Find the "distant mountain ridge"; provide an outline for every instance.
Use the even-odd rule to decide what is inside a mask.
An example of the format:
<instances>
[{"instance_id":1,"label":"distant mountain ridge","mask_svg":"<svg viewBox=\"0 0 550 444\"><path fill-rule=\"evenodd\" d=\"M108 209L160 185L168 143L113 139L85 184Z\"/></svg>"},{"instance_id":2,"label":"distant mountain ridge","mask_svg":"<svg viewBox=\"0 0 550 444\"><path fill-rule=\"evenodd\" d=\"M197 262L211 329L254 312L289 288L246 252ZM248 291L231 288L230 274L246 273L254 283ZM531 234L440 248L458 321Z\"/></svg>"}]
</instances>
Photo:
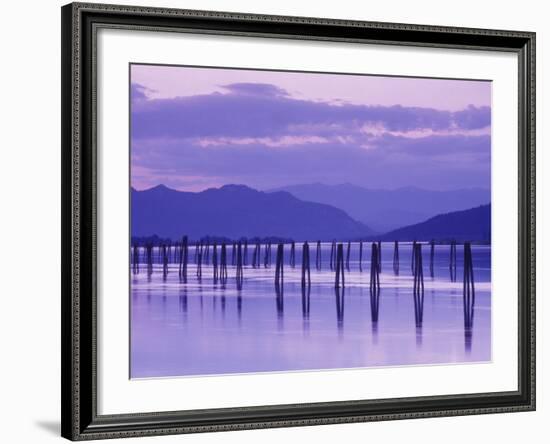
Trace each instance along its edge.
<instances>
[{"instance_id":1,"label":"distant mountain ridge","mask_svg":"<svg viewBox=\"0 0 550 444\"><path fill-rule=\"evenodd\" d=\"M305 202L284 191L269 193L258 191L243 185L227 185L198 192L186 192L178 191L160 185L153 188L141 191L131 189L131 229L132 237L156 236L176 240L186 235L195 240L209 235L234 239L272 236L300 240L311 240L354 239L374 234L369 227L353 219L342 210L323 203Z\"/></svg>"},{"instance_id":2,"label":"distant mountain ridge","mask_svg":"<svg viewBox=\"0 0 550 444\"><path fill-rule=\"evenodd\" d=\"M437 191L427 190L411 187L390 190L370 189L350 184L329 185L317 183L288 186L270 190L267 192L286 191L302 200L327 204L343 210L353 218L367 225L377 232L383 233L401 227L421 222L436 215L453 211L462 210L485 204L491 201L490 190L481 188L463 189L447 191Z\"/></svg>"},{"instance_id":3,"label":"distant mountain ridge","mask_svg":"<svg viewBox=\"0 0 550 444\"><path fill-rule=\"evenodd\" d=\"M438 241L454 240L461 241L482 241L487 242L491 240L491 205L487 204L466 210L451 212L433 217L421 223L408 226L392 231L381 236L381 240L386 241L428 241L432 239Z\"/></svg>"}]
</instances>

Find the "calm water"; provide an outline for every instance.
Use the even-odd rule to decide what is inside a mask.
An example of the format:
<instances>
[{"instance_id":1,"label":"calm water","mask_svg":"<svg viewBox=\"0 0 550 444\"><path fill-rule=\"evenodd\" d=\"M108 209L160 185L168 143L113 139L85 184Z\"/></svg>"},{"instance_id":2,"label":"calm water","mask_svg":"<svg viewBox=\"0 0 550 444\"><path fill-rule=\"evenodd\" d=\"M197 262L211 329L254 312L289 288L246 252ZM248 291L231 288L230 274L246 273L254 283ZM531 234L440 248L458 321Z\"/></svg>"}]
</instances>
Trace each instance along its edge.
<instances>
[{"instance_id":1,"label":"calm water","mask_svg":"<svg viewBox=\"0 0 550 444\"><path fill-rule=\"evenodd\" d=\"M228 266L229 278L225 286L213 282L211 265L203 265L203 276L200 283L195 276L194 247L190 248L190 262L187 284L180 283L177 264L171 264L166 280L158 264L149 278L143 265L138 275L131 274L131 378L280 371L489 361L491 357L491 251L489 246L472 246L475 283L475 314L471 335L465 334L463 300L463 246L457 245L457 280L451 283L449 271L449 246L435 246L434 279L429 275L429 245L423 245L424 295L423 323L419 329L416 325L411 266L411 244L400 244L400 275L393 274L393 243L382 244L382 267L378 300L370 291L370 244L364 243L363 272L359 272L359 245L352 243L350 271L345 273L346 288L337 292L334 287L334 272L329 269L330 243L322 245L322 270L315 270L315 244L311 244L311 291L303 295L301 285L301 245L296 244L296 269L289 266L289 245L285 246L284 287L278 299L274 284L276 247L272 246L272 263L270 269L263 266L264 250L262 245L261 268L245 267L243 289L237 290L234 267ZM249 246L248 253L250 262L253 249Z\"/></svg>"}]
</instances>

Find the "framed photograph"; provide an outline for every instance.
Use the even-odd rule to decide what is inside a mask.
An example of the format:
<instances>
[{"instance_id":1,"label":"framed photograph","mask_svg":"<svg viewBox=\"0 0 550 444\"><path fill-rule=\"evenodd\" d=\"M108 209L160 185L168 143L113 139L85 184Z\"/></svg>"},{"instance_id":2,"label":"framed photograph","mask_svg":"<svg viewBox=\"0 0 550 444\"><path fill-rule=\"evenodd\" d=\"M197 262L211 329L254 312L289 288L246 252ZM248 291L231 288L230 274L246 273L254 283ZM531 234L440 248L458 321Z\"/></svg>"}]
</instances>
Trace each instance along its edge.
<instances>
[{"instance_id":1,"label":"framed photograph","mask_svg":"<svg viewBox=\"0 0 550 444\"><path fill-rule=\"evenodd\" d=\"M73 3L62 7L62 436L75 440L521 411L535 409L535 34L525 32Z\"/></svg>"}]
</instances>

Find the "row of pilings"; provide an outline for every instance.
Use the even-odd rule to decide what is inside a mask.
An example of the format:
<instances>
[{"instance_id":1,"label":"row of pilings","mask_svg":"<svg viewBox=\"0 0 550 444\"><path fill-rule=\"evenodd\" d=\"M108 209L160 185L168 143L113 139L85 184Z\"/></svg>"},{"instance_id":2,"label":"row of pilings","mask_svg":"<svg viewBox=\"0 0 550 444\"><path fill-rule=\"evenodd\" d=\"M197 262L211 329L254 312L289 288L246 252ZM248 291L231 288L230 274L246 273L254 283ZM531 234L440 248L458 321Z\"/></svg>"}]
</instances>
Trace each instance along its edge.
<instances>
[{"instance_id":1,"label":"row of pilings","mask_svg":"<svg viewBox=\"0 0 550 444\"><path fill-rule=\"evenodd\" d=\"M232 243L230 248L224 241L219 245L215 243L200 242L195 244L193 260L196 266L196 278L202 278L204 265L212 265L213 278L215 282L226 283L228 276L227 268L229 264L237 269L238 280L242 283L243 267L247 266L249 245L248 241ZM136 244L132 245L130 258L132 274L138 274L141 270L140 266L144 264L148 274L153 272L154 264L161 264L163 276L167 276L170 263L179 263L179 275L183 283L187 282L190 257L189 253L190 245L187 237L183 237L181 242L174 244L163 244L156 246L150 243L140 246ZM345 286L345 272L350 272L351 242L343 243L331 242L329 266L335 273L335 287ZM252 268L260 268L263 261L263 268L271 267L272 243L264 243L262 259L262 244L257 242L253 244L251 262ZM449 246L449 272L451 282L456 282L457 274L457 264L456 241L452 241ZM379 274L382 270L382 254L381 241L371 243L371 267L375 261ZM393 252L393 273L398 276L400 272L400 264L399 243L395 240ZM430 248L429 259L429 268L430 276L434 278L435 243L432 239L428 244ZM291 268L296 268L296 243L291 241L288 261ZM412 245L411 264L411 273L414 277L417 265L416 250L419 243L414 241ZM306 267L310 274L310 251L309 242L304 242L302 249L302 257L307 250L307 261L302 260L302 268ZM317 240L315 266L317 270L321 270L322 264L321 242ZM276 270L283 265L284 257L284 243L278 243L277 248L282 248L283 252L276 260ZM363 241L359 241L359 271L363 272ZM231 249L231 257L229 260L229 249Z\"/></svg>"},{"instance_id":2,"label":"row of pilings","mask_svg":"<svg viewBox=\"0 0 550 444\"><path fill-rule=\"evenodd\" d=\"M214 283L221 283L224 287L228 280L228 262L235 268L235 276L238 291L243 288L244 278L244 268L247 262L248 242L236 242L231 245L231 261L229 256L227 243L209 245L205 243L195 244L194 259L196 266L196 276L200 280L203 274L203 264L211 263ZM188 238L184 236L180 243L173 245L163 244L155 247L151 244L131 246L131 269L134 274L140 273L143 262L148 274L153 273L153 263L160 264L164 279L167 275L169 262L177 263L180 280L186 284L188 279L188 267L190 259ZM338 321L342 323L345 291L345 273L350 271L350 242L344 243L333 241L331 245L330 260L330 267L334 272L334 283ZM464 248L463 302L466 339L471 341L471 332L473 327L475 292L471 243L465 242ZM411 271L413 278L413 295L416 327L420 328L423 322L424 300L424 274L422 244L413 241L411 259ZM380 274L382 270L381 242L372 242L371 247L370 270L370 293L371 315L374 327L378 321L380 289ZM311 276L310 246L307 241L302 244L301 284L302 294L302 306L304 317L309 317L310 306ZM284 304L284 292L285 243L278 243L276 247L275 270L274 280L277 299L277 312L282 316ZM457 253L457 245L454 240L449 246L449 268L451 281L456 283ZM251 267L260 269L261 244L257 242L253 245ZM399 243L395 240L393 251L393 273L399 276ZM435 241L431 240L427 245L430 249L429 256L430 260L429 269L432 278L434 274ZM263 264L265 268L271 267L271 244L267 243L264 247ZM291 242L290 247L289 266L293 269L296 265L296 242ZM315 265L317 269L321 270L321 242L317 240ZM363 242L359 242L359 270L362 272Z\"/></svg>"}]
</instances>

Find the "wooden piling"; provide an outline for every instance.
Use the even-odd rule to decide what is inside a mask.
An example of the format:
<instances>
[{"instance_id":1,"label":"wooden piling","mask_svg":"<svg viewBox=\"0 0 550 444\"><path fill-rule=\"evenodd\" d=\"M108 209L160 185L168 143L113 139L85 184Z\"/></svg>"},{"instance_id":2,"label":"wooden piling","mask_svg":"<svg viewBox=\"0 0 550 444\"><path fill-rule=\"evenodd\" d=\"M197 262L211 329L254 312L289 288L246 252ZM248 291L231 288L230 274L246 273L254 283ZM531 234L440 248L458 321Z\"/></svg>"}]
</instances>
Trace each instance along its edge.
<instances>
[{"instance_id":1,"label":"wooden piling","mask_svg":"<svg viewBox=\"0 0 550 444\"><path fill-rule=\"evenodd\" d=\"M413 291L415 310L415 323L417 328L422 327L423 317L424 291L424 282L422 258L422 244L416 243L414 250L414 259L415 263L414 268L415 272L414 276Z\"/></svg>"},{"instance_id":2,"label":"wooden piling","mask_svg":"<svg viewBox=\"0 0 550 444\"><path fill-rule=\"evenodd\" d=\"M456 282L456 242L457 241L453 240L450 245L450 253L449 266L450 276L451 282Z\"/></svg>"},{"instance_id":3,"label":"wooden piling","mask_svg":"<svg viewBox=\"0 0 550 444\"><path fill-rule=\"evenodd\" d=\"M290 254L289 263L292 268L296 267L295 266L295 241L292 241L291 244Z\"/></svg>"},{"instance_id":4,"label":"wooden piling","mask_svg":"<svg viewBox=\"0 0 550 444\"><path fill-rule=\"evenodd\" d=\"M249 240L245 239L244 244L243 259L242 263L245 267L248 263L248 241Z\"/></svg>"},{"instance_id":5,"label":"wooden piling","mask_svg":"<svg viewBox=\"0 0 550 444\"><path fill-rule=\"evenodd\" d=\"M303 244L302 255L302 266L301 283L302 287L308 286L309 287L311 286L310 265L310 256L309 245L307 241Z\"/></svg>"},{"instance_id":6,"label":"wooden piling","mask_svg":"<svg viewBox=\"0 0 550 444\"><path fill-rule=\"evenodd\" d=\"M378 263L380 259L380 256L378 250L378 244L375 242L373 242L371 248L371 256L370 279L370 288L379 288L380 284L379 276L380 272L380 268Z\"/></svg>"},{"instance_id":7,"label":"wooden piling","mask_svg":"<svg viewBox=\"0 0 550 444\"><path fill-rule=\"evenodd\" d=\"M363 271L362 267L363 249L363 241L360 241L359 250L359 269L361 273Z\"/></svg>"},{"instance_id":8,"label":"wooden piling","mask_svg":"<svg viewBox=\"0 0 550 444\"><path fill-rule=\"evenodd\" d=\"M430 242L430 277L433 278L434 276L434 267L435 247L435 241L432 239Z\"/></svg>"},{"instance_id":9,"label":"wooden piling","mask_svg":"<svg viewBox=\"0 0 550 444\"><path fill-rule=\"evenodd\" d=\"M346 269L349 273L350 269L350 259L351 243L349 240L347 244L346 261Z\"/></svg>"},{"instance_id":10,"label":"wooden piling","mask_svg":"<svg viewBox=\"0 0 550 444\"><path fill-rule=\"evenodd\" d=\"M227 243L223 242L221 247L220 264L220 270L219 274L222 285L225 285L227 281L228 276L227 265L227 249L226 244Z\"/></svg>"},{"instance_id":11,"label":"wooden piling","mask_svg":"<svg viewBox=\"0 0 550 444\"><path fill-rule=\"evenodd\" d=\"M344 261L343 244L339 243L337 246L336 259L336 265L335 284L335 288L345 287L344 266Z\"/></svg>"},{"instance_id":12,"label":"wooden piling","mask_svg":"<svg viewBox=\"0 0 550 444\"><path fill-rule=\"evenodd\" d=\"M237 247L235 242L233 242L232 245L231 261L231 265L234 266L236 265L236 249Z\"/></svg>"},{"instance_id":13,"label":"wooden piling","mask_svg":"<svg viewBox=\"0 0 550 444\"><path fill-rule=\"evenodd\" d=\"M202 242L201 240L201 244L196 246L197 256L197 262L196 275L199 281L201 280L202 276L202 269L203 255Z\"/></svg>"},{"instance_id":14,"label":"wooden piling","mask_svg":"<svg viewBox=\"0 0 550 444\"><path fill-rule=\"evenodd\" d=\"M253 268L258 268L259 264L259 243L256 243L254 247L252 258L252 264L251 264Z\"/></svg>"},{"instance_id":15,"label":"wooden piling","mask_svg":"<svg viewBox=\"0 0 550 444\"><path fill-rule=\"evenodd\" d=\"M151 275L153 271L153 245L149 242L146 246L146 253L147 271L147 275Z\"/></svg>"},{"instance_id":16,"label":"wooden piling","mask_svg":"<svg viewBox=\"0 0 550 444\"><path fill-rule=\"evenodd\" d=\"M333 270L334 270L335 266L336 248L336 242L334 239L331 244L330 264L330 269Z\"/></svg>"},{"instance_id":17,"label":"wooden piling","mask_svg":"<svg viewBox=\"0 0 550 444\"><path fill-rule=\"evenodd\" d=\"M214 284L216 284L218 280L219 277L218 260L217 245L218 244L214 243L212 248L212 252L213 278Z\"/></svg>"},{"instance_id":18,"label":"wooden piling","mask_svg":"<svg viewBox=\"0 0 550 444\"><path fill-rule=\"evenodd\" d=\"M378 267L380 273L382 270L382 250L381 241L378 241Z\"/></svg>"},{"instance_id":19,"label":"wooden piling","mask_svg":"<svg viewBox=\"0 0 550 444\"><path fill-rule=\"evenodd\" d=\"M240 290L242 289L244 279L243 272L243 248L241 243L239 240L237 248L236 272L236 279L237 289Z\"/></svg>"},{"instance_id":20,"label":"wooden piling","mask_svg":"<svg viewBox=\"0 0 550 444\"><path fill-rule=\"evenodd\" d=\"M198 262L198 258L199 246L197 242L195 242L194 259L193 259L195 264L199 263Z\"/></svg>"},{"instance_id":21,"label":"wooden piling","mask_svg":"<svg viewBox=\"0 0 550 444\"><path fill-rule=\"evenodd\" d=\"M415 258L417 241L415 240L414 240L412 245L411 262L411 273L414 277L415 273Z\"/></svg>"},{"instance_id":22,"label":"wooden piling","mask_svg":"<svg viewBox=\"0 0 550 444\"><path fill-rule=\"evenodd\" d=\"M393 269L395 276L399 275L399 245L398 240L394 241L394 245L393 264Z\"/></svg>"},{"instance_id":23,"label":"wooden piling","mask_svg":"<svg viewBox=\"0 0 550 444\"><path fill-rule=\"evenodd\" d=\"M210 245L209 241L206 241L205 246L205 250L203 256L204 263L205 265L209 265L210 263Z\"/></svg>"},{"instance_id":24,"label":"wooden piling","mask_svg":"<svg viewBox=\"0 0 550 444\"><path fill-rule=\"evenodd\" d=\"M132 255L131 253L132 261L132 270L133 274L138 274L139 272L139 246L135 243L132 247Z\"/></svg>"},{"instance_id":25,"label":"wooden piling","mask_svg":"<svg viewBox=\"0 0 550 444\"><path fill-rule=\"evenodd\" d=\"M316 268L317 270L321 270L321 258L322 260L321 253L321 241L319 240L317 241L316 256Z\"/></svg>"},{"instance_id":26,"label":"wooden piling","mask_svg":"<svg viewBox=\"0 0 550 444\"><path fill-rule=\"evenodd\" d=\"M276 286L280 285L281 286L283 285L284 277L284 243L279 243L277 247L276 260L275 283Z\"/></svg>"},{"instance_id":27,"label":"wooden piling","mask_svg":"<svg viewBox=\"0 0 550 444\"><path fill-rule=\"evenodd\" d=\"M188 236L183 236L181 246L179 252L179 276L181 280L185 283L187 283L187 278L188 256Z\"/></svg>"},{"instance_id":28,"label":"wooden piling","mask_svg":"<svg viewBox=\"0 0 550 444\"><path fill-rule=\"evenodd\" d=\"M168 272L168 252L166 244L163 244L161 248L162 248L162 260L163 274L163 278L166 279Z\"/></svg>"},{"instance_id":29,"label":"wooden piling","mask_svg":"<svg viewBox=\"0 0 550 444\"><path fill-rule=\"evenodd\" d=\"M271 244L272 243L268 242L265 244L264 251L264 268L266 268L270 267L271 263Z\"/></svg>"}]
</instances>

